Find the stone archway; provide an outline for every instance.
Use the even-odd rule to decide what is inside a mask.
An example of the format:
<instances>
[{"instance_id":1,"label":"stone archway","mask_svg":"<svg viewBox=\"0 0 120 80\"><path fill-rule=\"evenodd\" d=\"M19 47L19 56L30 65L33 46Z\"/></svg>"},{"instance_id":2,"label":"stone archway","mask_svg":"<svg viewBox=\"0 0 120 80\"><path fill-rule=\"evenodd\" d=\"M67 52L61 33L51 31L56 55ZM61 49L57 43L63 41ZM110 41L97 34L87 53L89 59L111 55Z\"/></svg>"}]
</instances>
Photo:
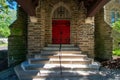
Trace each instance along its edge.
<instances>
[{"instance_id":1,"label":"stone archway","mask_svg":"<svg viewBox=\"0 0 120 80\"><path fill-rule=\"evenodd\" d=\"M63 6L59 6L61 7L56 8L53 13L52 18L52 43L55 44L61 44L59 43L64 44L69 44L70 42L70 14L68 10Z\"/></svg>"}]
</instances>

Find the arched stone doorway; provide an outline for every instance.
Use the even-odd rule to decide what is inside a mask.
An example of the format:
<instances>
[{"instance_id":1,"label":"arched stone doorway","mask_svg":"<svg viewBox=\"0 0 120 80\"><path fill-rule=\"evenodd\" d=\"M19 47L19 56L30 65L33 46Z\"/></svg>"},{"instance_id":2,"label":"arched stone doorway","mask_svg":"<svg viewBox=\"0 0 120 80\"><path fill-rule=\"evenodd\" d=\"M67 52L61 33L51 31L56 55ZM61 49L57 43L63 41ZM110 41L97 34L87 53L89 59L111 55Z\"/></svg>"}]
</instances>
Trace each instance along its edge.
<instances>
[{"instance_id":1,"label":"arched stone doorway","mask_svg":"<svg viewBox=\"0 0 120 80\"><path fill-rule=\"evenodd\" d=\"M56 9L55 10L53 13L52 18L52 43L55 44L70 44L70 16L69 12L65 7L61 6Z\"/></svg>"}]
</instances>

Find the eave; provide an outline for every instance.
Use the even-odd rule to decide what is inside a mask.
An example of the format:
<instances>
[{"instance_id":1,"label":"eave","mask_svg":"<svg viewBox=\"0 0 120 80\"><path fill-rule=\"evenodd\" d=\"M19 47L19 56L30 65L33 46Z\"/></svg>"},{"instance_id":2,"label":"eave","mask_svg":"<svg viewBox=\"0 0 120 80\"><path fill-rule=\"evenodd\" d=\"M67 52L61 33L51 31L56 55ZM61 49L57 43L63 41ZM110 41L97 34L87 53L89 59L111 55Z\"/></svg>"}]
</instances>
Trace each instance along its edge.
<instances>
[{"instance_id":1,"label":"eave","mask_svg":"<svg viewBox=\"0 0 120 80\"><path fill-rule=\"evenodd\" d=\"M111 0L98 0L88 11L87 16L89 17L93 16L102 8L103 8L104 5L110 1Z\"/></svg>"},{"instance_id":2,"label":"eave","mask_svg":"<svg viewBox=\"0 0 120 80\"><path fill-rule=\"evenodd\" d=\"M84 1L86 5L89 5L84 7L88 8L87 9L87 17L89 17L94 16L97 12L98 11L108 2L111 0L85 0L87 1L82 0L78 0L79 2ZM35 16L36 15L35 10L36 6L37 8L38 2L40 0L17 0L17 1L21 8L22 7L26 13L30 16ZM90 2L92 3L89 3Z\"/></svg>"}]
</instances>

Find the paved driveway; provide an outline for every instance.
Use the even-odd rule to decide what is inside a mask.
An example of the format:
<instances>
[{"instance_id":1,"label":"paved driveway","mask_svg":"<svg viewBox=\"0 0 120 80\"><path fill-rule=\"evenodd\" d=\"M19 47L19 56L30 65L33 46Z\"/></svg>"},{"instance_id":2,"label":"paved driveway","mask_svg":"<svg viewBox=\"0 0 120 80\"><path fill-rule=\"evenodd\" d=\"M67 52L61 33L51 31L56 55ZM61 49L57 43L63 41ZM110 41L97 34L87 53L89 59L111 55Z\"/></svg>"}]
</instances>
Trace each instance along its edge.
<instances>
[{"instance_id":1,"label":"paved driveway","mask_svg":"<svg viewBox=\"0 0 120 80\"><path fill-rule=\"evenodd\" d=\"M8 50L8 47L6 46L0 46L0 50Z\"/></svg>"}]
</instances>

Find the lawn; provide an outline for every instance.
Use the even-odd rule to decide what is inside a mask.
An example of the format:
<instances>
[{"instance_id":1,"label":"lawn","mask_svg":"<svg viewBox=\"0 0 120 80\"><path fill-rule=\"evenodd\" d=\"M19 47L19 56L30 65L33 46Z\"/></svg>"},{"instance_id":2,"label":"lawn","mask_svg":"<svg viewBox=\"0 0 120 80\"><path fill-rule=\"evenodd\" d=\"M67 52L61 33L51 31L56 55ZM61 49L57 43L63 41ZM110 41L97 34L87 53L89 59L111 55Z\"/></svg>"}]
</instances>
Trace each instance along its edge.
<instances>
[{"instance_id":1,"label":"lawn","mask_svg":"<svg viewBox=\"0 0 120 80\"><path fill-rule=\"evenodd\" d=\"M8 46L8 44L6 43L2 44L4 43L0 44L0 47Z\"/></svg>"}]
</instances>

